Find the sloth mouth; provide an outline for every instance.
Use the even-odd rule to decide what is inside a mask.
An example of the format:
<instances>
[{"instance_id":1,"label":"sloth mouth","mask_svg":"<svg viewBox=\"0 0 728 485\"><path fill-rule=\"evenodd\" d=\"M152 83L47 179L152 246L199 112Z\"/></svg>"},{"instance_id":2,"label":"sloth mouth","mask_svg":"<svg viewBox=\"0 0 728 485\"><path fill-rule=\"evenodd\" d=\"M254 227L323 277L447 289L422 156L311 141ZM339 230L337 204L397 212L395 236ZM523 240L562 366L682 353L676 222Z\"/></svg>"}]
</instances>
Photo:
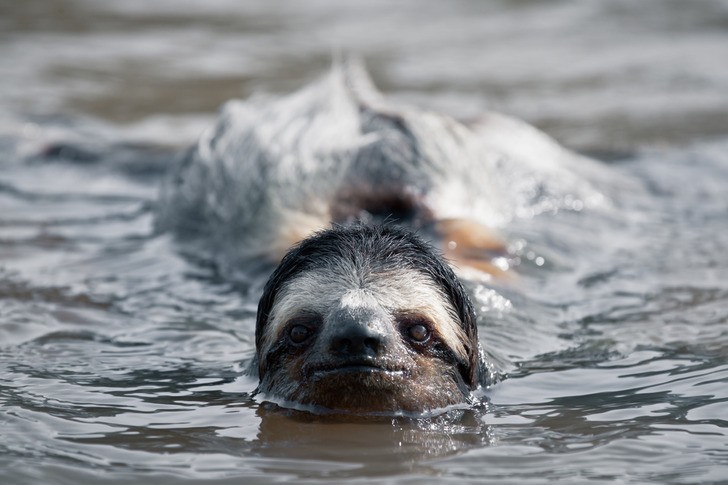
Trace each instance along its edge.
<instances>
[{"instance_id":1,"label":"sloth mouth","mask_svg":"<svg viewBox=\"0 0 728 485\"><path fill-rule=\"evenodd\" d=\"M309 375L315 378L321 378L336 375L361 375L374 376L378 375L387 376L405 376L406 372L404 368L378 363L372 360L367 359L363 360L357 360L333 362L328 362L309 369Z\"/></svg>"},{"instance_id":2,"label":"sloth mouth","mask_svg":"<svg viewBox=\"0 0 728 485\"><path fill-rule=\"evenodd\" d=\"M400 370L394 370L383 367L369 365L347 364L342 366L319 370L314 372L315 374L344 373L354 373L373 374L377 373L396 374L403 374L404 371Z\"/></svg>"}]
</instances>

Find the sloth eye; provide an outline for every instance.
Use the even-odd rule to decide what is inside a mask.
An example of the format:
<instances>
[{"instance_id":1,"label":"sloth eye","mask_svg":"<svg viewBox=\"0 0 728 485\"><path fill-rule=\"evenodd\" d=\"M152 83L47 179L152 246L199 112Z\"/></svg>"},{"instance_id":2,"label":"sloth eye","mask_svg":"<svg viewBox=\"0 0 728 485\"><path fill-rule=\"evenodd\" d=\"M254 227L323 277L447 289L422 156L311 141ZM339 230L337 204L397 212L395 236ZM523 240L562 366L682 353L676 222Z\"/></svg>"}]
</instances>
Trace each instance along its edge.
<instances>
[{"instance_id":1,"label":"sloth eye","mask_svg":"<svg viewBox=\"0 0 728 485\"><path fill-rule=\"evenodd\" d=\"M432 333L432 323L426 317L419 315L406 314L399 317L398 321L402 334L413 343L419 345L425 344L430 341Z\"/></svg>"},{"instance_id":2,"label":"sloth eye","mask_svg":"<svg viewBox=\"0 0 728 485\"><path fill-rule=\"evenodd\" d=\"M287 332L289 340L294 344L301 344L307 341L316 331L320 326L322 322L322 319L320 315L316 314L303 313L289 320L287 326Z\"/></svg>"},{"instance_id":3,"label":"sloth eye","mask_svg":"<svg viewBox=\"0 0 728 485\"><path fill-rule=\"evenodd\" d=\"M429 329L425 325L421 324L416 324L411 326L407 329L407 333L409 337L413 340L417 342L422 342L426 341L429 337Z\"/></svg>"},{"instance_id":4,"label":"sloth eye","mask_svg":"<svg viewBox=\"0 0 728 485\"><path fill-rule=\"evenodd\" d=\"M304 342L310 336L311 332L306 326L302 325L295 325L290 328L289 333L289 337L291 341L298 344Z\"/></svg>"}]
</instances>

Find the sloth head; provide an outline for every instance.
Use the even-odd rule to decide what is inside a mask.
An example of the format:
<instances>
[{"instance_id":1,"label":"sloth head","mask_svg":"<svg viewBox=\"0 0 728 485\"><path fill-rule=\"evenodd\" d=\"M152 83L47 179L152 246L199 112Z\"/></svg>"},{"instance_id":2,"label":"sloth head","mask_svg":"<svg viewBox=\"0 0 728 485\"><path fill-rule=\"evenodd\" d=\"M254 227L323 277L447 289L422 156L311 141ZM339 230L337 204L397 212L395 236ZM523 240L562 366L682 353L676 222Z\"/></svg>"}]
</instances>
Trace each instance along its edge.
<instances>
[{"instance_id":1,"label":"sloth head","mask_svg":"<svg viewBox=\"0 0 728 485\"><path fill-rule=\"evenodd\" d=\"M480 365L477 330L470 300L449 266L425 243L411 233L395 227L356 225L326 230L306 239L289 251L268 281L258 307L256 330L256 358L260 378L259 391L277 399L338 412L369 414L408 412L418 413L466 402L470 393L480 382Z\"/></svg>"}]
</instances>

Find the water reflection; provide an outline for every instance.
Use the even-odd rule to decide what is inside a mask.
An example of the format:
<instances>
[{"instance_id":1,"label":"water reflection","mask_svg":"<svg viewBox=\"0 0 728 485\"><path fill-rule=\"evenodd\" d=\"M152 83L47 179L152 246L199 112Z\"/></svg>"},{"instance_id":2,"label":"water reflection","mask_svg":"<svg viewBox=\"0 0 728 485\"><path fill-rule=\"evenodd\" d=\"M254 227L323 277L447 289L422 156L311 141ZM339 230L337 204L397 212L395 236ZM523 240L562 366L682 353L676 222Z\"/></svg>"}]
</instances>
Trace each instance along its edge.
<instances>
[{"instance_id":1,"label":"water reflection","mask_svg":"<svg viewBox=\"0 0 728 485\"><path fill-rule=\"evenodd\" d=\"M251 385L249 379L233 374L208 377L198 369L187 366L166 371L134 369L119 375L100 378L72 376L73 386L56 377L54 387L48 383L52 376L36 374L34 379L44 379L46 389L56 388L52 394L65 398L48 400L36 395L27 387L19 386L5 405L10 409L20 409L16 416L36 415L47 422L49 417L66 422L62 426L56 421L58 448L63 442L75 445L70 449L76 458L85 461L84 454L100 447L136 452L175 455L227 456L230 464L240 459L253 463L262 473L293 474L299 478L328 476L333 477L380 476L397 475L415 470L419 473L436 473L426 463L431 460L466 453L468 449L492 445L490 426L483 423L488 408L485 404L477 409L453 411L434 418L358 418L326 417L280 408L270 403L259 404L248 392L232 392L225 388ZM140 463L138 457L126 464L134 469Z\"/></svg>"},{"instance_id":2,"label":"water reflection","mask_svg":"<svg viewBox=\"0 0 728 485\"><path fill-rule=\"evenodd\" d=\"M422 473L428 469L427 460L465 453L468 449L490 445L490 428L482 422L483 413L471 410L454 412L435 418L420 419L400 418L370 418L360 423L350 418L340 420L261 406L258 410L260 429L252 449L256 454L266 457L308 461L321 460L350 465L331 474L332 477L379 476L396 475L411 471ZM270 466L269 471L279 471L274 466ZM320 471L315 471L316 476L320 476Z\"/></svg>"}]
</instances>

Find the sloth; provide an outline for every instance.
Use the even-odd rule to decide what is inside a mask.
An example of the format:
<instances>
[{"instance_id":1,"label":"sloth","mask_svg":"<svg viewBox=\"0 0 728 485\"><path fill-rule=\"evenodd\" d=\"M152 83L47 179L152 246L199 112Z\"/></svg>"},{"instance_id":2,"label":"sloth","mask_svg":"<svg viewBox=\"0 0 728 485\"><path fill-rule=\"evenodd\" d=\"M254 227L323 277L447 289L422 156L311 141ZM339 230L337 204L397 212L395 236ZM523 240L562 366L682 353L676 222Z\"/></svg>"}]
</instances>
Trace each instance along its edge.
<instances>
[{"instance_id":1,"label":"sloth","mask_svg":"<svg viewBox=\"0 0 728 485\"><path fill-rule=\"evenodd\" d=\"M350 60L335 66L329 75L298 92L282 97L259 96L226 104L216 124L182 158L164 186L157 216L158 229L174 231L183 240L211 252L219 267L238 276L269 274L277 264L263 291L257 314L255 367L260 377L258 392L280 402L342 412L367 413L425 412L467 402L473 390L488 383L472 305L458 278L497 279L509 270L508 246L496 230L515 217L596 201L602 197L570 168L589 165L589 160L568 151L532 126L492 112L476 123L464 124L450 117L389 102L375 89L361 64Z\"/></svg>"},{"instance_id":2,"label":"sloth","mask_svg":"<svg viewBox=\"0 0 728 485\"><path fill-rule=\"evenodd\" d=\"M468 295L448 264L426 243L410 231L391 225L380 226L355 224L335 227L318 233L295 246L283 259L268 281L258 307L256 331L257 362L260 380L259 391L291 403L314 406L319 409L368 414L400 412L413 413L441 409L466 402L485 375L480 355L475 315Z\"/></svg>"}]
</instances>

